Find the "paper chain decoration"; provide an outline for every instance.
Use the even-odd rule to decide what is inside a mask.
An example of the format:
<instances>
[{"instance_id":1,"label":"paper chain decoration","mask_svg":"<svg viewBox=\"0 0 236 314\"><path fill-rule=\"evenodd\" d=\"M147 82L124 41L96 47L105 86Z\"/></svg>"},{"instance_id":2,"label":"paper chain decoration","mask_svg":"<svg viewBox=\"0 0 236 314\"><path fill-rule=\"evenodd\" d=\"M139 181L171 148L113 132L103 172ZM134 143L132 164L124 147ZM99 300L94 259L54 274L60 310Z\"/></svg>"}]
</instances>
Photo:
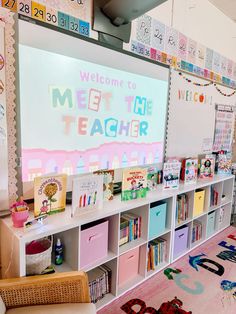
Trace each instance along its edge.
<instances>
[{"instance_id":1,"label":"paper chain decoration","mask_svg":"<svg viewBox=\"0 0 236 314\"><path fill-rule=\"evenodd\" d=\"M219 87L215 83L211 81L207 83L203 84L195 82L185 76L184 76L182 72L179 72L179 75L185 80L189 83L191 83L196 86L204 87L209 86L213 84L217 91L222 95L226 97L230 97L234 95L236 92L236 91L235 89L232 93L228 94L225 93L221 91Z\"/></svg>"}]
</instances>

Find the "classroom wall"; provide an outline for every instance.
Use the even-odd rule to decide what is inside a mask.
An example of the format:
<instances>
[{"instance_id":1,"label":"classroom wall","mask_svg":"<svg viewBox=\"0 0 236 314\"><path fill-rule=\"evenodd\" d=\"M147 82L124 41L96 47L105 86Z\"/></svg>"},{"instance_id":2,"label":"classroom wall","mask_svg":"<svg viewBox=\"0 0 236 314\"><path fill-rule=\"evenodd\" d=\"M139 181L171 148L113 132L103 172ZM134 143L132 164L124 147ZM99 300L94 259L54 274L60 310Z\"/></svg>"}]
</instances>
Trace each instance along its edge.
<instances>
[{"instance_id":1,"label":"classroom wall","mask_svg":"<svg viewBox=\"0 0 236 314\"><path fill-rule=\"evenodd\" d=\"M147 14L167 25L171 26L196 41L214 50L235 61L236 61L236 57L235 53L236 49L236 23L234 22L226 16L212 4L207 0L168 0L168 1L149 12Z\"/></svg>"}]
</instances>

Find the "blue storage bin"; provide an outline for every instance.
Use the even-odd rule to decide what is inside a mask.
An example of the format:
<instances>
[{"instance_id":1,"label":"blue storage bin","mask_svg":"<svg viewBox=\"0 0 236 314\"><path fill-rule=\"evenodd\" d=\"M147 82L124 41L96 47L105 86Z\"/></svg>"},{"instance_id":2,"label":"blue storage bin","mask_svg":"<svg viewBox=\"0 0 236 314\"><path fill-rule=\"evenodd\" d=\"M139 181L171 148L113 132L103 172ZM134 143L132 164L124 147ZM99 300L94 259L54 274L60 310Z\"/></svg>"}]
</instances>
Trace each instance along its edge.
<instances>
[{"instance_id":1,"label":"blue storage bin","mask_svg":"<svg viewBox=\"0 0 236 314\"><path fill-rule=\"evenodd\" d=\"M155 202L150 205L149 222L149 239L153 238L158 236L165 231L166 227L166 217L167 207L167 203L165 203Z\"/></svg>"},{"instance_id":2,"label":"blue storage bin","mask_svg":"<svg viewBox=\"0 0 236 314\"><path fill-rule=\"evenodd\" d=\"M215 224L216 214L214 210L213 212L209 213L207 219L207 237L211 236L215 231Z\"/></svg>"}]
</instances>

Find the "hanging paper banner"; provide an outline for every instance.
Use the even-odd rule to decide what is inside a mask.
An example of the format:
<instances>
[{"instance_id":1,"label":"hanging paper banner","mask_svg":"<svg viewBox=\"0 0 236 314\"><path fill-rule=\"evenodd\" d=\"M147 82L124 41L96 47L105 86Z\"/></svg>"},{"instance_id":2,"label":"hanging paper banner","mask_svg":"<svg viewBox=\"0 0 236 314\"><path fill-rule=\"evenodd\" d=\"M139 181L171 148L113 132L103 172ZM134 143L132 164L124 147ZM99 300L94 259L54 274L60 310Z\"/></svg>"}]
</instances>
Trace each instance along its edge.
<instances>
[{"instance_id":1,"label":"hanging paper banner","mask_svg":"<svg viewBox=\"0 0 236 314\"><path fill-rule=\"evenodd\" d=\"M187 50L187 36L183 35L185 34L179 33L178 48L178 57L183 60L186 60Z\"/></svg>"},{"instance_id":2,"label":"hanging paper banner","mask_svg":"<svg viewBox=\"0 0 236 314\"><path fill-rule=\"evenodd\" d=\"M220 54L214 51L213 54L212 70L217 73L219 73L220 72L221 64L220 62L221 58Z\"/></svg>"},{"instance_id":3,"label":"hanging paper banner","mask_svg":"<svg viewBox=\"0 0 236 314\"><path fill-rule=\"evenodd\" d=\"M145 44L150 45L151 35L151 25L152 19L151 17L147 15L144 15L139 18L138 17L136 32L137 32L136 35L137 40Z\"/></svg>"},{"instance_id":4,"label":"hanging paper banner","mask_svg":"<svg viewBox=\"0 0 236 314\"><path fill-rule=\"evenodd\" d=\"M168 54L176 56L175 55L177 54L178 46L178 31L170 27L166 27L165 44L165 50Z\"/></svg>"},{"instance_id":5,"label":"hanging paper banner","mask_svg":"<svg viewBox=\"0 0 236 314\"><path fill-rule=\"evenodd\" d=\"M208 48L206 48L206 53L205 64L205 68L209 70L212 70L213 56L213 50Z\"/></svg>"},{"instance_id":6,"label":"hanging paper banner","mask_svg":"<svg viewBox=\"0 0 236 314\"><path fill-rule=\"evenodd\" d=\"M205 59L206 47L203 45L199 44L197 45L196 56L196 63L198 67L200 67L204 68L205 64Z\"/></svg>"},{"instance_id":7,"label":"hanging paper banner","mask_svg":"<svg viewBox=\"0 0 236 314\"><path fill-rule=\"evenodd\" d=\"M165 31L166 26L162 23L154 19L152 21L152 26L151 43L152 47L153 47L159 50L164 51L164 47Z\"/></svg>"},{"instance_id":8,"label":"hanging paper banner","mask_svg":"<svg viewBox=\"0 0 236 314\"><path fill-rule=\"evenodd\" d=\"M197 42L189 38L188 41L187 58L188 62L195 64L196 62L196 56Z\"/></svg>"},{"instance_id":9,"label":"hanging paper banner","mask_svg":"<svg viewBox=\"0 0 236 314\"><path fill-rule=\"evenodd\" d=\"M213 151L216 152L222 150L224 150L230 152L231 150L233 136L234 122L234 114L233 112L223 111L217 110L216 115L215 133L214 138Z\"/></svg>"}]
</instances>

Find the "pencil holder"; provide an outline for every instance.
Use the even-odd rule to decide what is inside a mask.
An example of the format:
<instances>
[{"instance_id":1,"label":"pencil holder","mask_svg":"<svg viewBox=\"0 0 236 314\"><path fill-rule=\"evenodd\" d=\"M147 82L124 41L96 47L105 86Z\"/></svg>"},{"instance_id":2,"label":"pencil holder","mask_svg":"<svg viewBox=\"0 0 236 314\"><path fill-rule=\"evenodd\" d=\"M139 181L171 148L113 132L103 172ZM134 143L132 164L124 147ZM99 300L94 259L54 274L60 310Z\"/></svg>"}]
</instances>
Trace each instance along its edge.
<instances>
[{"instance_id":1,"label":"pencil holder","mask_svg":"<svg viewBox=\"0 0 236 314\"><path fill-rule=\"evenodd\" d=\"M12 216L13 226L17 228L20 228L24 226L24 224L27 220L29 216L29 211L27 210L23 210L25 211L17 212L12 211Z\"/></svg>"}]
</instances>

